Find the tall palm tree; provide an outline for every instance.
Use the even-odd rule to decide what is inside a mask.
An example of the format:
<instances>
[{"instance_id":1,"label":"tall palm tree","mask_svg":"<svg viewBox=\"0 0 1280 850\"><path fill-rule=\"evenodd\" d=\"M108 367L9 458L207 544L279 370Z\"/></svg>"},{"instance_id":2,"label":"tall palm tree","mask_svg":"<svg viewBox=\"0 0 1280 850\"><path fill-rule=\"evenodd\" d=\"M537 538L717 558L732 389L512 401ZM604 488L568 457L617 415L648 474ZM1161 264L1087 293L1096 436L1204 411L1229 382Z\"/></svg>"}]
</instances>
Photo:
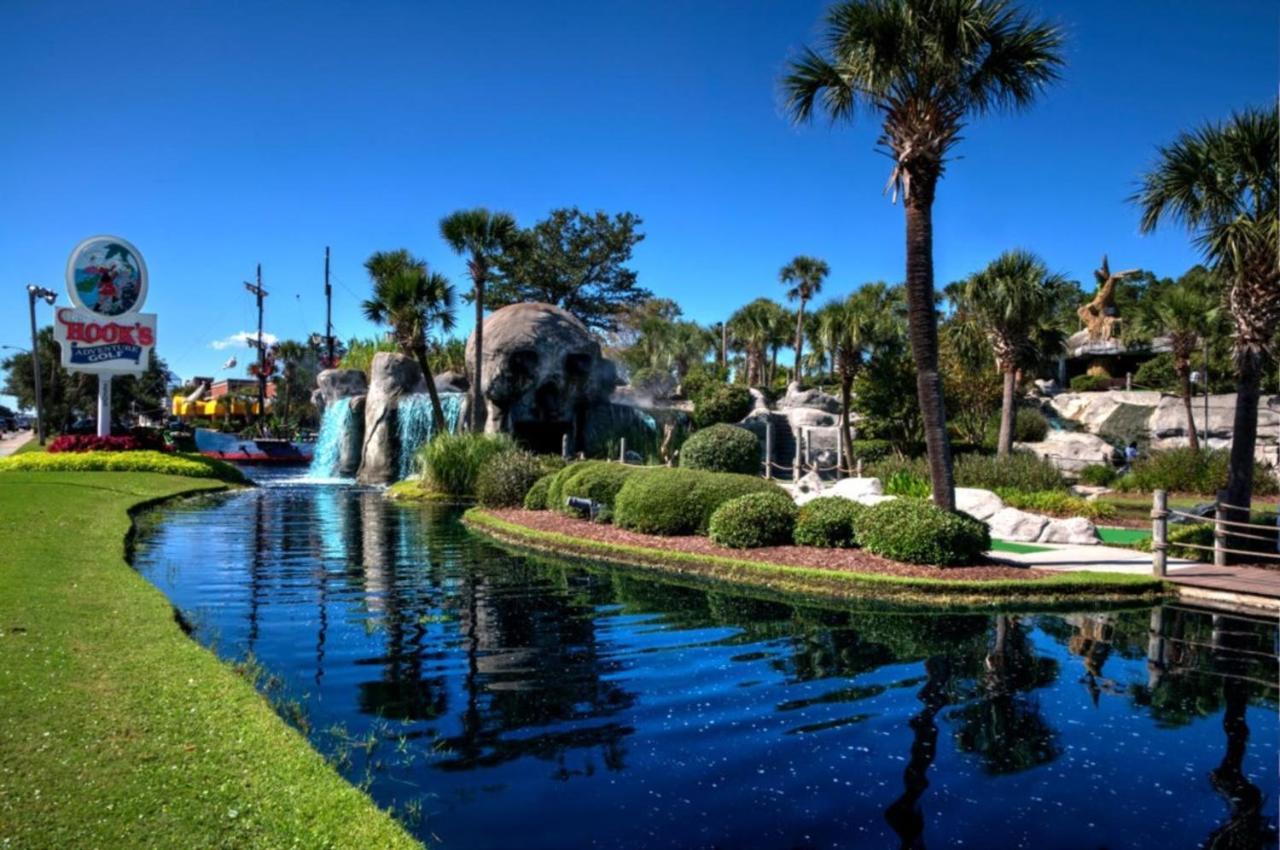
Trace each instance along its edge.
<instances>
[{"instance_id":1,"label":"tall palm tree","mask_svg":"<svg viewBox=\"0 0 1280 850\"><path fill-rule=\"evenodd\" d=\"M786 332L785 323L789 324L787 311L778 304L766 298L758 298L736 311L728 320L729 333L745 352L747 369L747 384L757 388L769 382L768 355Z\"/></svg>"},{"instance_id":2,"label":"tall palm tree","mask_svg":"<svg viewBox=\"0 0 1280 850\"><path fill-rule=\"evenodd\" d=\"M938 338L932 264L932 211L937 185L966 120L995 110L1027 107L1044 85L1056 79L1063 62L1060 52L1063 38L1055 27L1034 21L1003 0L843 0L828 10L824 53L807 48L783 80L790 114L797 123L811 119L816 108L835 120L851 120L860 106L878 114L883 127L879 141L895 162L889 179L894 201L901 192L906 216L906 277L911 345L917 371L917 393L924 423L935 504L954 510L954 482L938 358Z\"/></svg>"},{"instance_id":3,"label":"tall palm tree","mask_svg":"<svg viewBox=\"0 0 1280 850\"><path fill-rule=\"evenodd\" d=\"M1265 358L1273 346L1280 321L1280 218L1277 203L1280 187L1280 117L1275 105L1237 113L1226 123L1208 125L1183 134L1171 144L1160 149L1157 164L1144 175L1132 200L1141 208L1141 230L1152 233L1162 221L1185 225L1223 282L1226 306L1233 321L1237 389L1227 495L1232 520L1247 519L1252 494L1259 397ZM1230 548L1242 548L1238 540Z\"/></svg>"},{"instance_id":4,"label":"tall palm tree","mask_svg":"<svg viewBox=\"0 0 1280 850\"><path fill-rule=\"evenodd\" d=\"M1022 250L1012 250L1004 253L981 271L970 276L963 287L961 298L967 310L976 320L991 344L1003 381L1001 419L997 444L997 456L1006 457L1012 449L1017 373L1031 358L1033 336L1043 317L1057 298L1057 290L1066 283L1063 275L1049 272L1043 261L1033 253Z\"/></svg>"},{"instance_id":5,"label":"tall palm tree","mask_svg":"<svg viewBox=\"0 0 1280 850\"><path fill-rule=\"evenodd\" d=\"M1186 416L1189 447L1197 452L1200 448L1193 409L1191 376L1193 355L1199 342L1206 337L1218 319L1219 298L1184 281L1161 292L1138 319L1139 330L1150 336L1163 335L1167 336L1175 374L1178 379Z\"/></svg>"},{"instance_id":6,"label":"tall palm tree","mask_svg":"<svg viewBox=\"0 0 1280 850\"><path fill-rule=\"evenodd\" d=\"M473 287L469 298L475 305L475 353L476 375L472 376L471 426L474 433L483 430L485 422L485 408L479 379L483 350L483 325L485 290L495 258L511 246L518 233L516 221L511 214L503 212L491 212L483 207L455 212L440 221L441 236L457 254L469 254L468 271Z\"/></svg>"},{"instance_id":7,"label":"tall palm tree","mask_svg":"<svg viewBox=\"0 0 1280 850\"><path fill-rule=\"evenodd\" d=\"M804 320L806 303L820 292L824 280L830 272L829 265L822 259L802 255L796 257L780 270L779 277L781 283L788 286L787 299L798 301L795 329L795 371L793 380L800 383L802 372L801 367L804 342Z\"/></svg>"},{"instance_id":8,"label":"tall palm tree","mask_svg":"<svg viewBox=\"0 0 1280 850\"><path fill-rule=\"evenodd\" d=\"M290 422L291 395L299 366L309 353L307 346L302 343L292 340L281 340L272 346L274 359L282 364L282 389L283 403L282 418L285 423Z\"/></svg>"},{"instance_id":9,"label":"tall palm tree","mask_svg":"<svg viewBox=\"0 0 1280 850\"><path fill-rule=\"evenodd\" d=\"M833 357L839 378L841 407L840 434L843 458L853 458L850 419L853 383L868 357L880 346L891 340L898 332L896 326L903 312L898 290L879 282L866 284L843 300L826 304L818 312L818 338L823 349Z\"/></svg>"},{"instance_id":10,"label":"tall palm tree","mask_svg":"<svg viewBox=\"0 0 1280 850\"><path fill-rule=\"evenodd\" d=\"M373 282L373 297L363 302L362 309L366 318L373 322L388 325L400 351L415 358L423 372L432 404L434 433L443 433L446 427L443 410L428 358L428 337L436 330L446 334L453 329L455 322L455 290L443 275L428 270L426 263L413 257L407 250L374 253L364 264Z\"/></svg>"}]
</instances>

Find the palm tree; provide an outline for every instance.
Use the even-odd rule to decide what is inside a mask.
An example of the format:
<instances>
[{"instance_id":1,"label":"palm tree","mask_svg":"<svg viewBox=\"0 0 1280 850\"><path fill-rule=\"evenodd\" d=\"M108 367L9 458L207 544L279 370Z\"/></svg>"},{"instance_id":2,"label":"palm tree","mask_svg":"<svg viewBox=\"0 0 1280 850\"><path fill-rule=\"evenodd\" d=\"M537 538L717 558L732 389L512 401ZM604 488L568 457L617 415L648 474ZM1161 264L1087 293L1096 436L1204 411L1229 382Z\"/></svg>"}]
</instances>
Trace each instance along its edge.
<instances>
[{"instance_id":1,"label":"palm tree","mask_svg":"<svg viewBox=\"0 0 1280 850\"><path fill-rule=\"evenodd\" d=\"M511 245L519 231L513 216L504 212L491 212L483 207L455 212L440 221L441 236L457 254L469 253L468 272L473 284L470 299L475 305L475 352L476 374L472 377L471 426L474 433L483 430L485 422L485 410L480 380L483 346L483 322L485 289L495 258Z\"/></svg>"},{"instance_id":2,"label":"palm tree","mask_svg":"<svg viewBox=\"0 0 1280 850\"><path fill-rule=\"evenodd\" d=\"M299 365L307 356L309 352L308 347L302 343L292 340L282 340L272 346L274 359L282 364L282 386L283 404L282 419L287 424L290 418L291 394Z\"/></svg>"},{"instance_id":3,"label":"palm tree","mask_svg":"<svg viewBox=\"0 0 1280 850\"><path fill-rule=\"evenodd\" d=\"M1161 292L1139 318L1138 328L1150 336L1166 334L1186 413L1189 447L1197 452L1200 447L1193 410L1191 376L1191 362L1199 341L1206 337L1218 318L1218 299L1211 294L1184 281Z\"/></svg>"},{"instance_id":4,"label":"palm tree","mask_svg":"<svg viewBox=\"0 0 1280 850\"><path fill-rule=\"evenodd\" d=\"M366 318L375 323L388 325L395 342L402 353L414 357L422 370L432 404L434 433L443 433L447 426L428 356L428 336L437 329L445 334L451 331L455 323L455 290L443 275L429 271L425 262L412 257L407 250L400 250L374 253L364 264L373 282L373 297L363 302L362 309Z\"/></svg>"},{"instance_id":5,"label":"palm tree","mask_svg":"<svg viewBox=\"0 0 1280 850\"><path fill-rule=\"evenodd\" d=\"M896 326L901 313L900 290L888 287L884 282L867 284L843 300L829 303L818 311L818 338L823 349L833 357L839 378L841 407L840 438L842 442L842 457L853 459L850 419L853 383L869 355L896 335Z\"/></svg>"},{"instance_id":6,"label":"palm tree","mask_svg":"<svg viewBox=\"0 0 1280 850\"><path fill-rule=\"evenodd\" d=\"M975 319L986 335L994 351L995 360L1003 379L1001 419L997 444L997 455L1004 458L1012 449L1017 372L1031 358L1033 337L1038 326L1057 298L1057 291L1065 282L1063 275L1050 273L1043 261L1033 253L1022 250L1013 250L1004 253L985 268L969 277L960 295L966 309Z\"/></svg>"},{"instance_id":7,"label":"palm tree","mask_svg":"<svg viewBox=\"0 0 1280 850\"><path fill-rule=\"evenodd\" d=\"M1247 520L1252 494L1259 397L1265 358L1273 345L1280 322L1280 258L1277 251L1280 228L1277 199L1280 180L1280 119L1275 106L1236 113L1226 124L1208 125L1183 134L1170 145L1161 148L1156 165L1144 175L1132 200L1141 208L1141 230L1152 233L1162 221L1185 225L1225 285L1225 303L1233 321L1237 388L1226 502L1239 508L1230 510L1232 520ZM1242 548L1238 539L1230 548Z\"/></svg>"},{"instance_id":8,"label":"palm tree","mask_svg":"<svg viewBox=\"0 0 1280 850\"><path fill-rule=\"evenodd\" d=\"M911 345L917 371L917 396L924 421L934 503L954 509L954 483L938 359L938 336L933 281L932 244L932 209L938 180L968 118L997 110L1027 107L1043 85L1055 80L1063 63L1060 53L1062 38L1056 27L1035 22L1003 0L844 0L828 10L825 54L808 48L783 80L791 116L797 123L811 119L816 107L834 120L851 120L860 106L880 114L883 125L879 141L895 161L890 177L894 201L901 192L906 215L906 277Z\"/></svg>"},{"instance_id":9,"label":"palm tree","mask_svg":"<svg viewBox=\"0 0 1280 850\"><path fill-rule=\"evenodd\" d=\"M729 332L745 352L747 368L747 384L756 388L769 382L768 365L768 354L771 348L778 345L782 334L786 334L787 312L780 305L766 298L759 298L746 305L731 315L728 321Z\"/></svg>"},{"instance_id":10,"label":"palm tree","mask_svg":"<svg viewBox=\"0 0 1280 850\"><path fill-rule=\"evenodd\" d=\"M802 255L796 257L779 271L780 282L790 287L787 292L787 300L798 300L798 304L795 331L795 372L793 380L800 382L802 373L801 369L804 340L804 320L806 303L820 292L824 280L830 271L829 265L822 259Z\"/></svg>"}]
</instances>

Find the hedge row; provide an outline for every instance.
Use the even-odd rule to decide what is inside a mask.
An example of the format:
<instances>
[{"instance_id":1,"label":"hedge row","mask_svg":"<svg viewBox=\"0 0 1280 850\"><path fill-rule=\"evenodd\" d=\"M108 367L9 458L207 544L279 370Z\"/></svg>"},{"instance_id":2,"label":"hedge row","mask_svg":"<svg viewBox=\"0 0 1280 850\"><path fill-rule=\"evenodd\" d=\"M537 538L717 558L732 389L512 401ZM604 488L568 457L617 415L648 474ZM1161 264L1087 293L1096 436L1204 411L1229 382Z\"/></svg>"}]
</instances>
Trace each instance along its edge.
<instances>
[{"instance_id":1,"label":"hedge row","mask_svg":"<svg viewBox=\"0 0 1280 850\"><path fill-rule=\"evenodd\" d=\"M53 472L119 471L126 472L150 472L197 478L209 478L239 484L247 481L238 468L226 462L198 454L168 453L144 450L140 451L102 451L50 453L44 452L23 453L0 459L0 471Z\"/></svg>"}]
</instances>

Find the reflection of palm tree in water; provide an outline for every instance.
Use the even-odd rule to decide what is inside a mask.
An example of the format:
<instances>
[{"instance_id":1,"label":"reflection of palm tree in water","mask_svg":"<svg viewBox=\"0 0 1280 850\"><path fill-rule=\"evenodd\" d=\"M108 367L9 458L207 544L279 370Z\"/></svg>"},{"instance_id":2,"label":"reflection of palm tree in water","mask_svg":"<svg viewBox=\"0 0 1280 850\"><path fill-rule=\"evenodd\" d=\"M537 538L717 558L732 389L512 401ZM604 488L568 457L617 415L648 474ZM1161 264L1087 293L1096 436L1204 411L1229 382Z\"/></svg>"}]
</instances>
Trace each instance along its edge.
<instances>
[{"instance_id":1,"label":"reflection of palm tree in water","mask_svg":"<svg viewBox=\"0 0 1280 850\"><path fill-rule=\"evenodd\" d=\"M925 707L908 722L914 736L908 764L904 774L904 793L886 809L885 819L901 840L901 848L923 848L924 817L919 801L928 787L927 772L935 759L938 734L936 716L949 702L948 687L952 673L951 660L944 656L935 656L925 660L926 682L917 696Z\"/></svg>"},{"instance_id":2,"label":"reflection of palm tree in water","mask_svg":"<svg viewBox=\"0 0 1280 850\"><path fill-rule=\"evenodd\" d=\"M1242 637L1248 639L1249 633L1234 627L1237 623L1229 617L1215 616L1213 636L1215 668L1224 675L1222 687L1224 704L1223 727L1227 744L1223 760L1209 775L1213 788L1227 800L1230 810L1228 820L1211 833L1204 846L1212 848L1252 848L1275 847L1277 843L1275 824L1267 817L1261 789L1250 780L1242 769L1249 736L1246 714L1249 698L1248 683L1240 676L1244 673L1241 654L1230 650L1251 648L1237 645Z\"/></svg>"}]
</instances>

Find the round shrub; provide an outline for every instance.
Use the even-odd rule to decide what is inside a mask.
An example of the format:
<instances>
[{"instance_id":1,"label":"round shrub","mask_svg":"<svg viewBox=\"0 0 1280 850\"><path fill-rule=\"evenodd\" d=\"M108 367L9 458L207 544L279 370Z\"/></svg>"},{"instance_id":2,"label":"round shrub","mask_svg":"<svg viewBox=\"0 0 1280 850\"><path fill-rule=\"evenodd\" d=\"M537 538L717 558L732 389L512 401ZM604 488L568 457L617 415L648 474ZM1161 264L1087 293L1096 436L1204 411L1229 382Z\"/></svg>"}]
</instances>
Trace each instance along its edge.
<instances>
[{"instance_id":1,"label":"round shrub","mask_svg":"<svg viewBox=\"0 0 1280 850\"><path fill-rule=\"evenodd\" d=\"M1103 375L1092 375L1084 374L1072 378L1070 382L1070 390L1073 392L1082 392L1105 391L1111 388L1111 378Z\"/></svg>"},{"instance_id":2,"label":"round shrub","mask_svg":"<svg viewBox=\"0 0 1280 850\"><path fill-rule=\"evenodd\" d=\"M524 498L523 507L527 510L548 510L548 490L555 473L551 473L538 478L529 489Z\"/></svg>"},{"instance_id":3,"label":"round shrub","mask_svg":"<svg viewBox=\"0 0 1280 850\"><path fill-rule=\"evenodd\" d=\"M624 464L605 461L588 461L565 468L568 473L560 483L558 490L559 496L555 509L572 516L578 516L577 512L567 506L566 500L570 498L588 499L600 506L595 518L600 522L612 521L616 497L626 480L642 468Z\"/></svg>"},{"instance_id":4,"label":"round shrub","mask_svg":"<svg viewBox=\"0 0 1280 850\"><path fill-rule=\"evenodd\" d=\"M709 522L708 535L717 544L733 548L755 548L791 543L796 521L797 509L791 498L782 492L757 492L733 498L716 509Z\"/></svg>"},{"instance_id":5,"label":"round shrub","mask_svg":"<svg viewBox=\"0 0 1280 850\"><path fill-rule=\"evenodd\" d=\"M685 468L745 474L755 474L761 470L761 451L759 439L754 433L742 427L721 423L699 430L686 440L680 451L679 465Z\"/></svg>"},{"instance_id":6,"label":"round shrub","mask_svg":"<svg viewBox=\"0 0 1280 850\"><path fill-rule=\"evenodd\" d=\"M856 521L857 539L865 550L890 559L910 563L946 566L970 564L991 547L989 531L985 524L963 513L951 513L922 500L900 498L871 506L859 514Z\"/></svg>"},{"instance_id":7,"label":"round shrub","mask_svg":"<svg viewBox=\"0 0 1280 850\"><path fill-rule=\"evenodd\" d=\"M422 469L425 487L438 493L458 497L469 497L475 495L476 478L480 469L488 460L496 455L514 450L514 442L505 435L497 435L462 433L457 434L443 433L436 436L419 449L417 457Z\"/></svg>"},{"instance_id":8,"label":"round shrub","mask_svg":"<svg viewBox=\"0 0 1280 850\"><path fill-rule=\"evenodd\" d=\"M712 514L724 503L738 496L759 492L784 492L773 482L752 476L677 468L651 467L637 472L626 481L616 497L614 524L637 532L669 536L706 533Z\"/></svg>"},{"instance_id":9,"label":"round shrub","mask_svg":"<svg viewBox=\"0 0 1280 850\"><path fill-rule=\"evenodd\" d=\"M1025 407L1016 409L1014 423L1014 439L1018 442L1041 442L1046 438L1050 429L1049 421L1041 411L1034 408Z\"/></svg>"},{"instance_id":10,"label":"round shrub","mask_svg":"<svg viewBox=\"0 0 1280 850\"><path fill-rule=\"evenodd\" d=\"M750 392L745 386L733 384L713 384L703 390L695 399L692 417L695 425L701 429L719 423L731 423L740 421L752 410L752 398Z\"/></svg>"},{"instance_id":11,"label":"round shrub","mask_svg":"<svg viewBox=\"0 0 1280 850\"><path fill-rule=\"evenodd\" d=\"M482 464L476 476L475 489L477 500L483 506L496 508L522 506L529 490L543 474L538 458L531 453L521 450L514 450L493 455Z\"/></svg>"},{"instance_id":12,"label":"round shrub","mask_svg":"<svg viewBox=\"0 0 1280 850\"><path fill-rule=\"evenodd\" d=\"M848 548L857 546L856 527L857 518L867 507L852 500L840 497L822 497L813 500L800 507L796 520L793 540L798 545L828 548Z\"/></svg>"}]
</instances>

